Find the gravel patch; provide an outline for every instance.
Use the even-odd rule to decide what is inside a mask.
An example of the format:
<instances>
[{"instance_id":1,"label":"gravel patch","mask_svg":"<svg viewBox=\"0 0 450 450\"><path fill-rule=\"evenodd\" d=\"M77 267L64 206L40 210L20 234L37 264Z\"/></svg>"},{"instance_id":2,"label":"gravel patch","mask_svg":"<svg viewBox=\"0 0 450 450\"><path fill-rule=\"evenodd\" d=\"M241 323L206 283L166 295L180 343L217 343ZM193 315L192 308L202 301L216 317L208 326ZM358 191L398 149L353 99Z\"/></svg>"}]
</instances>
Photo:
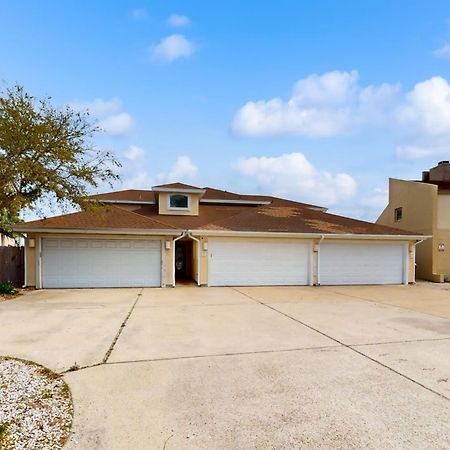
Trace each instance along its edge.
<instances>
[{"instance_id":1,"label":"gravel patch","mask_svg":"<svg viewBox=\"0 0 450 450\"><path fill-rule=\"evenodd\" d=\"M0 357L0 450L7 450L52 450L61 449L66 441L72 424L73 409L70 391L61 376L39 365L26 361L5 357Z\"/></svg>"}]
</instances>

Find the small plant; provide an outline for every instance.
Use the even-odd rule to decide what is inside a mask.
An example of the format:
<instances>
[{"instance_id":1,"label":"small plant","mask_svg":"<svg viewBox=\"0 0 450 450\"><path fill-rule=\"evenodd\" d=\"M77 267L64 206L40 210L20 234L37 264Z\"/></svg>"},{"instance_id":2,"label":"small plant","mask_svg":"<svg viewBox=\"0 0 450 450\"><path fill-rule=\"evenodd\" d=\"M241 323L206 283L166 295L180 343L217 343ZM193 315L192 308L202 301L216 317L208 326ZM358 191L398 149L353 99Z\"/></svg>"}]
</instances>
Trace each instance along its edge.
<instances>
[{"instance_id":1,"label":"small plant","mask_svg":"<svg viewBox=\"0 0 450 450\"><path fill-rule=\"evenodd\" d=\"M7 433L8 427L8 423L1 423L0 426L0 449L1 449L5 448L7 443L8 443Z\"/></svg>"},{"instance_id":2,"label":"small plant","mask_svg":"<svg viewBox=\"0 0 450 450\"><path fill-rule=\"evenodd\" d=\"M75 362L68 370L68 372L71 372L76 371L80 369L80 366Z\"/></svg>"},{"instance_id":3,"label":"small plant","mask_svg":"<svg viewBox=\"0 0 450 450\"><path fill-rule=\"evenodd\" d=\"M49 399L53 397L52 392L48 389L43 389L41 393L42 398L45 399Z\"/></svg>"},{"instance_id":4,"label":"small plant","mask_svg":"<svg viewBox=\"0 0 450 450\"><path fill-rule=\"evenodd\" d=\"M0 295L4 294L5 295L15 295L19 292L18 291L11 282L7 281L3 282L0 282Z\"/></svg>"}]
</instances>

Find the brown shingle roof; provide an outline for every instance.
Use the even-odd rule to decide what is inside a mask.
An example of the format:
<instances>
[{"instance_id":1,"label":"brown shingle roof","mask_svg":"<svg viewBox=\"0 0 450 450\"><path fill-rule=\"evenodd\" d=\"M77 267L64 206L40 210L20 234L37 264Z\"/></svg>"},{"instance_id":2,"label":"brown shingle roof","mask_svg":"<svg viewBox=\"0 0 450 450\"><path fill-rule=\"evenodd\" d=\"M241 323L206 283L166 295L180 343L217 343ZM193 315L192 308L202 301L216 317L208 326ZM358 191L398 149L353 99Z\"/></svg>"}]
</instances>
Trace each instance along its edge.
<instances>
[{"instance_id":1,"label":"brown shingle roof","mask_svg":"<svg viewBox=\"0 0 450 450\"><path fill-rule=\"evenodd\" d=\"M137 214L141 214L147 217L155 218L175 228L190 229L200 229L213 222L225 219L255 208L254 206L216 205L205 204L200 206L200 213L198 216L176 215L159 215L157 205L149 205L134 211Z\"/></svg>"},{"instance_id":2,"label":"brown shingle roof","mask_svg":"<svg viewBox=\"0 0 450 450\"><path fill-rule=\"evenodd\" d=\"M189 185L183 183L175 182L177 183L173 183L158 185L152 187L155 188L164 188L164 189L168 188L179 189L188 189L190 190L193 189L199 190L203 189L195 186Z\"/></svg>"},{"instance_id":3,"label":"brown shingle roof","mask_svg":"<svg viewBox=\"0 0 450 450\"><path fill-rule=\"evenodd\" d=\"M250 208L238 215L215 221L210 224L221 229L236 231L284 232L302 233L345 234L401 235L416 235L418 234L407 231L331 214L324 212L302 207L288 206L275 206L269 205L255 208Z\"/></svg>"},{"instance_id":4,"label":"brown shingle roof","mask_svg":"<svg viewBox=\"0 0 450 450\"><path fill-rule=\"evenodd\" d=\"M285 203L293 203L297 205L302 205L306 207L316 208L321 209L326 209L326 208L319 206L305 203L295 202L271 196L263 195L255 195L241 194L233 193L228 191L220 190L208 187L205 187L205 193L201 199L214 200L234 200L257 201L267 201L278 204Z\"/></svg>"},{"instance_id":5,"label":"brown shingle roof","mask_svg":"<svg viewBox=\"0 0 450 450\"><path fill-rule=\"evenodd\" d=\"M327 213L314 206L268 196L252 196L236 194L205 187L207 198L238 200L267 200L272 202L268 205L261 205L201 204L199 216L173 215L159 215L157 205L148 205L131 212L117 206L112 205L93 212L81 212L26 223L16 226L17 230L28 228L68 228L72 229L105 228L126 228L182 230L223 230L236 231L281 232L327 234L418 235L410 232ZM128 190L91 197L98 199L135 201L142 198L149 202L151 191Z\"/></svg>"},{"instance_id":6,"label":"brown shingle roof","mask_svg":"<svg viewBox=\"0 0 450 450\"><path fill-rule=\"evenodd\" d=\"M127 190L105 193L92 195L88 197L90 199L103 201L104 200L109 201L113 200L117 200L123 202L129 201L134 202L142 201L146 202L155 201L154 193L149 190Z\"/></svg>"},{"instance_id":7,"label":"brown shingle roof","mask_svg":"<svg viewBox=\"0 0 450 450\"><path fill-rule=\"evenodd\" d=\"M270 196L260 195L255 195L239 194L217 189L207 187L203 188L199 188L182 184L183 183L174 183L171 185L166 185L154 186L167 188L165 187L182 188L178 185L185 186L186 189L204 189L205 193L202 197L202 199L209 200L225 200L264 201L269 201L274 204L289 203L315 208L323 208L319 206L305 203L295 202ZM106 201L111 202L115 200L122 202L130 201L131 202L137 202L141 201L146 202L155 202L155 196L153 191L149 190L133 190L127 190L105 193L90 195L88 198L93 200Z\"/></svg>"},{"instance_id":8,"label":"brown shingle roof","mask_svg":"<svg viewBox=\"0 0 450 450\"><path fill-rule=\"evenodd\" d=\"M19 230L23 227L42 228L92 229L97 228L120 228L153 229L162 229L173 228L172 226L150 217L143 216L112 205L97 208L92 211L84 211L22 223L17 225L15 229Z\"/></svg>"}]
</instances>

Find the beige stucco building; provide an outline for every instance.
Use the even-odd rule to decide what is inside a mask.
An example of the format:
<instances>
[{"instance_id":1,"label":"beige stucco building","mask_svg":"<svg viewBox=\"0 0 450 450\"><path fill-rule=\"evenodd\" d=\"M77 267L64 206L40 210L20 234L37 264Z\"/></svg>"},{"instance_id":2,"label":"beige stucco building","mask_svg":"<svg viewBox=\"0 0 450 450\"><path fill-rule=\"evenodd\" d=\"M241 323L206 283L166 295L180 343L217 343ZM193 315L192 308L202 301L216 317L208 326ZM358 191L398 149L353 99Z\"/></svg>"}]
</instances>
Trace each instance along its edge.
<instances>
[{"instance_id":1,"label":"beige stucco building","mask_svg":"<svg viewBox=\"0 0 450 450\"><path fill-rule=\"evenodd\" d=\"M418 278L439 282L448 281L450 273L450 161L441 161L435 168L423 172L421 181L392 179L389 180L389 203L376 222L388 226L392 226L414 232L432 236L433 237L417 246L416 257L416 274Z\"/></svg>"},{"instance_id":2,"label":"beige stucco building","mask_svg":"<svg viewBox=\"0 0 450 450\"><path fill-rule=\"evenodd\" d=\"M322 207L263 195L243 195L211 188L200 188L179 183L155 186L150 190L129 190L96 195L89 198L98 207L91 211L85 211L19 224L14 229L26 235L26 285L42 288L105 287L164 287L189 282L202 286L381 284L407 284L415 281L414 263L416 243L423 238L416 233L330 214Z\"/></svg>"}]
</instances>

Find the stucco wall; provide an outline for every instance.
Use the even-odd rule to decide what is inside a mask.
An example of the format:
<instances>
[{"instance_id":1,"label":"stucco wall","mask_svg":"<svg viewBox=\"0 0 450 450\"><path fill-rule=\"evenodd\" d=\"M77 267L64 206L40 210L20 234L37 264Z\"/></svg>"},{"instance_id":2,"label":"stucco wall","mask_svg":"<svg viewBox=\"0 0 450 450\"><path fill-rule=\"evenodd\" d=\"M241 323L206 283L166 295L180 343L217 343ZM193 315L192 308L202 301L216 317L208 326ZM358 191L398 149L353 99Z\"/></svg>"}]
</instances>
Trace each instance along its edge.
<instances>
[{"instance_id":1,"label":"stucco wall","mask_svg":"<svg viewBox=\"0 0 450 450\"><path fill-rule=\"evenodd\" d=\"M437 229L433 241L434 246L433 251L434 265L436 273L441 274L444 278L444 280L450 280L450 229ZM442 243L444 247L444 251L439 251L439 247Z\"/></svg>"},{"instance_id":2,"label":"stucco wall","mask_svg":"<svg viewBox=\"0 0 450 450\"><path fill-rule=\"evenodd\" d=\"M446 229L450 230L450 194L443 194L439 193L437 200L437 223L436 228L445 230Z\"/></svg>"},{"instance_id":3,"label":"stucco wall","mask_svg":"<svg viewBox=\"0 0 450 450\"><path fill-rule=\"evenodd\" d=\"M393 179L389 179L389 204L377 220L377 223L420 233L430 233L436 220L437 187L429 184ZM394 214L395 209L401 207L403 211L403 218L399 221L395 221Z\"/></svg>"},{"instance_id":4,"label":"stucco wall","mask_svg":"<svg viewBox=\"0 0 450 450\"><path fill-rule=\"evenodd\" d=\"M389 179L389 203L378 219L377 223L414 232L425 235L432 235L436 228L437 214L437 186L429 184L405 180ZM434 245L432 239L418 244L416 250L416 277L434 281L438 281L439 277L436 271L435 262L433 258ZM394 213L396 208L402 208L402 219L399 221L395 221Z\"/></svg>"}]
</instances>

